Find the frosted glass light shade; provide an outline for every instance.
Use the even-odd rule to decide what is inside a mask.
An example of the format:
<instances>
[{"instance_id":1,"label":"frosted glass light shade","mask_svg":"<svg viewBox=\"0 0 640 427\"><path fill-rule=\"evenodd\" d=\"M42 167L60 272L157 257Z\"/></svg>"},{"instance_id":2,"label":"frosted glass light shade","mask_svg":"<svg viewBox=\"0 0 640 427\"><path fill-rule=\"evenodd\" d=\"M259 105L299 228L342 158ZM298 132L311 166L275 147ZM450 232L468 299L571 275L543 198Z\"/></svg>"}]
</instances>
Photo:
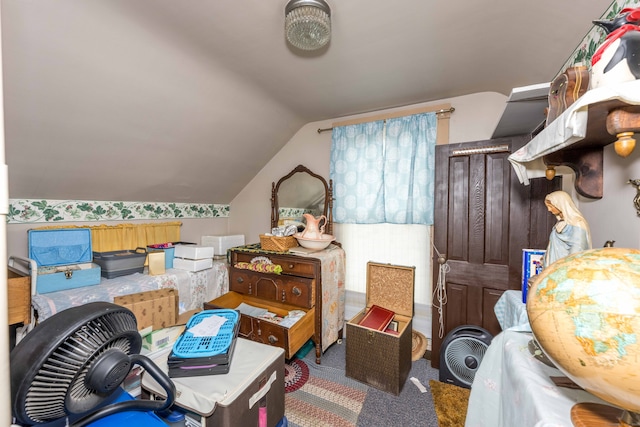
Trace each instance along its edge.
<instances>
[{"instance_id":1,"label":"frosted glass light shade","mask_svg":"<svg viewBox=\"0 0 640 427\"><path fill-rule=\"evenodd\" d=\"M331 35L330 9L327 3L322 0L291 0L287 5L285 9L285 29L286 37L290 44L302 50L314 50L320 48L329 42Z\"/></svg>"}]
</instances>

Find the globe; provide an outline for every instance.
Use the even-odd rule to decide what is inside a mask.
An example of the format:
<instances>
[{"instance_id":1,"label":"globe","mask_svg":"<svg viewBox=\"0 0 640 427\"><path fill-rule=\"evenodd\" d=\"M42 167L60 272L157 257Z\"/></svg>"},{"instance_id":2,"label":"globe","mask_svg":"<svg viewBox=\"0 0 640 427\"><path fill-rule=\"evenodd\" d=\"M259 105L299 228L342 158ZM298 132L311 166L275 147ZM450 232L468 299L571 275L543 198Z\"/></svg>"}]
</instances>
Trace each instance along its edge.
<instances>
[{"instance_id":1,"label":"globe","mask_svg":"<svg viewBox=\"0 0 640 427\"><path fill-rule=\"evenodd\" d=\"M533 334L546 356L568 377L588 392L635 415L640 411L640 250L610 247L590 250L567 256L546 267L533 282L527 296L527 312Z\"/></svg>"}]
</instances>

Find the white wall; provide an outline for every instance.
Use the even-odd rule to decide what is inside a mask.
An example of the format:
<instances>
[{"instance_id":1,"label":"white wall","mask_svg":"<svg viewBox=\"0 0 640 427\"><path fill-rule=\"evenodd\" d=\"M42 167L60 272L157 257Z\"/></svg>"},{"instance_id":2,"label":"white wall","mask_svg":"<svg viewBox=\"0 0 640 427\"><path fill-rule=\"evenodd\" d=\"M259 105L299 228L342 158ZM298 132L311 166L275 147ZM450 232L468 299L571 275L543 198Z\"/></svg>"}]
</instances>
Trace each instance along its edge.
<instances>
[{"instance_id":1,"label":"white wall","mask_svg":"<svg viewBox=\"0 0 640 427\"><path fill-rule=\"evenodd\" d=\"M640 248L640 220L633 203L633 199L636 195L636 188L626 181L640 178L640 150L638 146L627 158L622 158L615 153L613 143L604 148L604 173L603 198L599 200L588 199L583 197L578 197L578 207L589 224L591 230L593 247L602 247L607 240L615 240L615 247Z\"/></svg>"}]
</instances>

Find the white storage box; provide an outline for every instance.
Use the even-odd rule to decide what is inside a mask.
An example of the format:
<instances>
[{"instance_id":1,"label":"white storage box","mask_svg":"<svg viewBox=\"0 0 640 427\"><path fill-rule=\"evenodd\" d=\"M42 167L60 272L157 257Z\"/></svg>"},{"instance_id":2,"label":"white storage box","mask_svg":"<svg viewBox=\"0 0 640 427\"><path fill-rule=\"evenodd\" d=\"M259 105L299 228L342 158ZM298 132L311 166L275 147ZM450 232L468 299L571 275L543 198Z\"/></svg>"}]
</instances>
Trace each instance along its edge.
<instances>
[{"instance_id":1,"label":"white storage box","mask_svg":"<svg viewBox=\"0 0 640 427\"><path fill-rule=\"evenodd\" d=\"M221 236L215 235L210 236L201 236L201 246L209 246L214 248L214 256L226 256L227 250L237 246L241 246L245 244L245 240L244 235L225 235Z\"/></svg>"},{"instance_id":2,"label":"white storage box","mask_svg":"<svg viewBox=\"0 0 640 427\"><path fill-rule=\"evenodd\" d=\"M195 245L175 245L174 257L178 258L198 260L209 258L213 258L214 254L214 247ZM174 263L174 268L179 268L175 266L175 260Z\"/></svg>"},{"instance_id":3,"label":"white storage box","mask_svg":"<svg viewBox=\"0 0 640 427\"><path fill-rule=\"evenodd\" d=\"M200 425L210 427L259 426L276 427L284 417L285 395L285 380L284 352L282 348L259 343L238 337L235 350L228 373L211 376L197 376L172 379L177 391L174 405L184 410L190 415L199 416ZM141 381L143 391L153 399L166 396L166 391L157 383L153 377L145 372ZM164 373L168 372L167 360L168 352L159 352L151 359ZM266 412L266 424L259 424L261 408Z\"/></svg>"},{"instance_id":4,"label":"white storage box","mask_svg":"<svg viewBox=\"0 0 640 427\"><path fill-rule=\"evenodd\" d=\"M195 272L211 268L213 267L213 258L201 259L189 259L179 258L175 257L173 263L173 268Z\"/></svg>"}]
</instances>

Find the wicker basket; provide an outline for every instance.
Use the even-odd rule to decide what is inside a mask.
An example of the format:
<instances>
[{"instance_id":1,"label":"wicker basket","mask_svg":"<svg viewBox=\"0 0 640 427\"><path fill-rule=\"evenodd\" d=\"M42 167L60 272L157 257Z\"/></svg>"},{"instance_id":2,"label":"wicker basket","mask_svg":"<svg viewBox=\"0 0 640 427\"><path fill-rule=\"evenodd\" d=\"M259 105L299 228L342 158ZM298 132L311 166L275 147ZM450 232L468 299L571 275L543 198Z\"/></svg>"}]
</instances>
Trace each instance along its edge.
<instances>
[{"instance_id":1,"label":"wicker basket","mask_svg":"<svg viewBox=\"0 0 640 427\"><path fill-rule=\"evenodd\" d=\"M298 243L295 237L291 236L287 236L283 237L266 235L259 235L260 239L261 249L282 252L286 252L289 248L298 246Z\"/></svg>"}]
</instances>

